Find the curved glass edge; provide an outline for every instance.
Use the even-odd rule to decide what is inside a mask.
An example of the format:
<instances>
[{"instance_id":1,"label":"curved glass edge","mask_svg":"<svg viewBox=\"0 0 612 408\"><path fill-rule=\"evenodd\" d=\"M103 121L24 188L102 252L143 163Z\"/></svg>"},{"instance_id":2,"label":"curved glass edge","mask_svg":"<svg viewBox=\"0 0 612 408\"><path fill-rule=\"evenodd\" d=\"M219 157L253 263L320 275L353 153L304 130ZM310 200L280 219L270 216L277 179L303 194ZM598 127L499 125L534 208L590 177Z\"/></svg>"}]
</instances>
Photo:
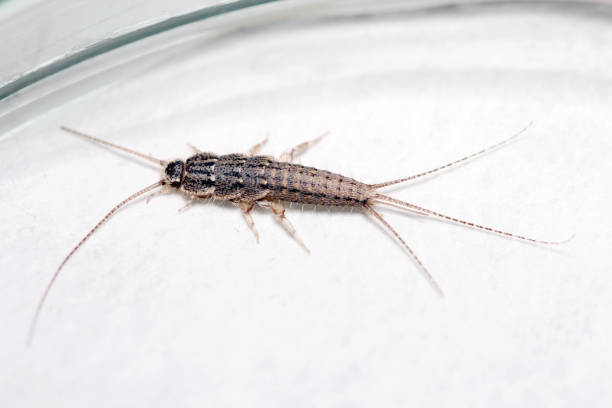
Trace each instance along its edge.
<instances>
[{"instance_id":1,"label":"curved glass edge","mask_svg":"<svg viewBox=\"0 0 612 408\"><path fill-rule=\"evenodd\" d=\"M25 88L79 63L157 34L213 17L268 3L280 3L288 0L236 0L227 3L207 7L171 17L166 19L111 38L108 38L33 70L0 87L0 101L4 100ZM413 13L418 12L425 13L463 10L471 8L483 8L493 6L518 6L545 7L559 9L568 9L573 12L585 12L592 16L604 17L608 19L612 18L612 1L606 0L469 0L416 0L412 2L401 3L391 2L396 6L407 7ZM326 3L328 8L349 8L368 2L354 1L330 2ZM350 18L358 18L361 13L351 14ZM369 5L375 7L381 6L375 2Z\"/></svg>"},{"instance_id":2,"label":"curved glass edge","mask_svg":"<svg viewBox=\"0 0 612 408\"><path fill-rule=\"evenodd\" d=\"M133 43L148 37L185 25L227 13L267 3L278 2L282 0L238 0L229 3L208 7L172 17L167 19L115 37L106 39L25 74L0 88L0 101L37 82L56 73L79 63L121 47L128 44Z\"/></svg>"}]
</instances>

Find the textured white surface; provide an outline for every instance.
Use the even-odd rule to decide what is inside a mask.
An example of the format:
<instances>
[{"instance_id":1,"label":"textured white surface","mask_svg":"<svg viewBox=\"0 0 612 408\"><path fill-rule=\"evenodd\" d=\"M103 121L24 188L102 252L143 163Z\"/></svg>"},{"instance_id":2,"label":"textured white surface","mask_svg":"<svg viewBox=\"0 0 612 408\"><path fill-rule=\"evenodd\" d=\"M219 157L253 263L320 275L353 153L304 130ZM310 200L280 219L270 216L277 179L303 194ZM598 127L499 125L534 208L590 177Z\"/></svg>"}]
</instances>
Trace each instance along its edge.
<instances>
[{"instance_id":1,"label":"textured white surface","mask_svg":"<svg viewBox=\"0 0 612 408\"><path fill-rule=\"evenodd\" d=\"M65 86L63 103L0 139L0 308L3 334L0 341L0 406L400 406L610 406L612 278L610 188L612 27L608 21L581 14L493 9L486 11L368 19L256 29L217 39L196 33L170 50L155 51ZM68 125L161 158L188 156L187 142L218 153L244 151L270 132L271 140L265 151L274 154L329 129L332 135L300 158L302 163L341 172L371 183L423 171L496 142L531 122L535 123L524 138L497 152L435 178L391 190L395 196L482 223L546 239L577 238L565 245L549 250L439 222L386 211L387 218L409 242L443 287L447 297L439 299L392 237L358 213L293 208L287 214L313 252L309 257L264 211L253 214L262 239L259 246L235 207L201 203L178 215L185 199L172 194L130 204L107 224L71 259L50 295L32 349L24 348L28 324L39 296L63 256L114 203L158 179L158 170L58 131L59 125Z\"/></svg>"}]
</instances>

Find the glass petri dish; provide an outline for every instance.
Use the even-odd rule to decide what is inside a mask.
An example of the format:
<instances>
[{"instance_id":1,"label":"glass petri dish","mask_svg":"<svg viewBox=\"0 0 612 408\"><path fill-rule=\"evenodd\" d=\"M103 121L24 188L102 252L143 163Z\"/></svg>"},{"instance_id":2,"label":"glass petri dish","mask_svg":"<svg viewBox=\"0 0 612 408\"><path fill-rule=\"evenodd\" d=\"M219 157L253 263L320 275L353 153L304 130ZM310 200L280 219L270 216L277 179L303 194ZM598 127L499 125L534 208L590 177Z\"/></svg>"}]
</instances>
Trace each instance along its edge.
<instances>
[{"instance_id":1,"label":"glass petri dish","mask_svg":"<svg viewBox=\"0 0 612 408\"><path fill-rule=\"evenodd\" d=\"M0 197L2 304L10 313L2 360L8 361L10 400L77 405L106 389L119 390L100 397L105 405L127 400L159 404L199 400L232 404L304 399L303 389L313 403L447 403L460 399L472 404L586 401L589 395L605 395L602 330L592 337L584 335L594 320L605 327L602 305L610 304L608 239L601 229L611 221L602 215L611 195L604 176L609 173L611 31L609 2L405 2L389 1L303 2L210 2L213 9L181 9L163 16L155 9L148 24L135 17L113 37L110 26L49 58L32 63L18 75L6 74L0 106ZM286 213L314 254L309 256L262 210L253 215L262 240L258 246L236 208L220 203L201 203L178 215L185 198L175 195L135 201L114 217L67 264L43 311L33 350L22 349L37 300L60 260L115 203L159 178L159 168L91 144L59 130L63 124L166 160L192 154L186 143L217 153L244 151L270 134L265 153L275 154L329 130L331 135L300 157L298 161L374 183L420 172L463 156L512 135L531 123L527 134L508 147L444 175L389 190L398 197L466 219L544 239L563 239L572 234L602 239L577 240L554 252L443 223L389 211L384 214L418 254L448 295L440 301L407 256L384 231L358 213L292 208ZM481 393L468 392L475 381L485 384ZM567 389L546 388L550 383L574 385ZM176 23L192 12L199 17ZM516 387L516 377L531 379ZM41 392L31 396L28 383Z\"/></svg>"}]
</instances>

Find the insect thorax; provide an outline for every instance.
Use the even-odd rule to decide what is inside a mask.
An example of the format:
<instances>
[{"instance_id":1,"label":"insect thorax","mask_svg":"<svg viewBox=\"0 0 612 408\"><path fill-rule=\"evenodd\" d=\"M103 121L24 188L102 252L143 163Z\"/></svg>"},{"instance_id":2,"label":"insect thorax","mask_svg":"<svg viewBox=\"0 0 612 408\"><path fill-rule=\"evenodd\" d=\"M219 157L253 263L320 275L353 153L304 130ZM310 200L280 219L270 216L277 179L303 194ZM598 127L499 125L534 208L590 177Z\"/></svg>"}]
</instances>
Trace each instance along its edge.
<instances>
[{"instance_id":1,"label":"insect thorax","mask_svg":"<svg viewBox=\"0 0 612 408\"><path fill-rule=\"evenodd\" d=\"M215 166L218 161L218 156L211 153L199 153L185 160L184 172L181 187L182 190L190 194L201 196L211 195L215 190Z\"/></svg>"}]
</instances>

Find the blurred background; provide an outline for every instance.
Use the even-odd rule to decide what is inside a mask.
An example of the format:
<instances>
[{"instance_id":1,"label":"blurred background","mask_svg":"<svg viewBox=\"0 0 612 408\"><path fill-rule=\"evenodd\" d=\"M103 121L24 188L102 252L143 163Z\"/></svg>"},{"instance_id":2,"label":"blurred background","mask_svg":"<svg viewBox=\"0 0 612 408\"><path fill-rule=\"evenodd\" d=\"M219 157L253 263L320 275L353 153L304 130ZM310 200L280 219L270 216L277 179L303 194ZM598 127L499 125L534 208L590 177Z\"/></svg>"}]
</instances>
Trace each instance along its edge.
<instances>
[{"instance_id":1,"label":"blurred background","mask_svg":"<svg viewBox=\"0 0 612 408\"><path fill-rule=\"evenodd\" d=\"M28 1L0 1L0 313L4 335L0 343L0 405L5 406L300 406L609 406L612 398L609 386L612 292L610 155L612 151L612 3L604 1L210 1L144 2ZM92 226L120 200L159 179L159 168L89 143L59 130L62 124L166 160L192 154L186 142L216 153L242 152L270 134L264 153L273 155L329 130L331 135L299 157L297 161L373 183L418 173L472 153L512 135L530 123L534 123L519 140L476 161L418 182L388 189L395 196L460 218L546 240L561 240L575 234L573 241L554 249L528 244L386 209L385 218L402 234L444 289L444 299L436 295L395 239L368 218L356 212L293 206L286 214L313 252L308 256L266 212L253 211L261 242L258 246L237 208L219 203L198 203L179 215L186 198L173 194L133 202L109 221L66 265L43 310L33 347L25 347L28 326L41 293L61 260Z\"/></svg>"}]
</instances>

